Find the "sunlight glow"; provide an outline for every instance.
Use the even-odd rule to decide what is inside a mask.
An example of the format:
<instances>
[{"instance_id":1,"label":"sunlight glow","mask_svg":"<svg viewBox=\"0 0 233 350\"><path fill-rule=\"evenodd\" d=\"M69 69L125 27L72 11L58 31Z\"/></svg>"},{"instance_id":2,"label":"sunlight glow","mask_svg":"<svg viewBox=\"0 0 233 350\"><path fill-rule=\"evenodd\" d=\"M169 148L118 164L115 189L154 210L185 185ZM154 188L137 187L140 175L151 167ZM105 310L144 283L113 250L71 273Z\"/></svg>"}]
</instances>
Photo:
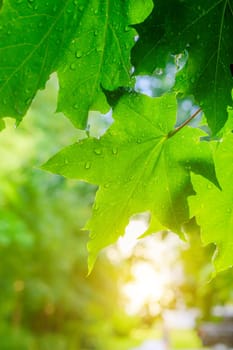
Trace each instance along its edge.
<instances>
[{"instance_id":1,"label":"sunlight glow","mask_svg":"<svg viewBox=\"0 0 233 350\"><path fill-rule=\"evenodd\" d=\"M159 315L170 304L176 299L175 291L177 286L183 281L183 273L182 266L179 260L179 247L186 244L180 240L178 236L172 233L165 233L161 232L138 239L147 230L149 223L149 213L143 213L132 217L126 229L124 236L119 238L116 244L108 248L106 252L109 258L112 262L117 264L126 259L133 259L130 261L131 267L129 279L122 285L122 294L124 301L126 312L130 315L144 313L148 313L153 316Z\"/></svg>"},{"instance_id":2,"label":"sunlight glow","mask_svg":"<svg viewBox=\"0 0 233 350\"><path fill-rule=\"evenodd\" d=\"M183 278L183 274L182 267L178 258L178 251L177 247L184 244L176 235L169 233L164 237L162 233L158 233L139 240L135 240L135 231L139 232L139 228L144 232L148 224L142 221L139 226L139 221L131 223L127 228L125 236L118 245L123 252L123 244L127 243L130 248L130 238L134 237L134 245L131 254L134 258L131 268L131 280L123 286L122 291L127 300L126 305L126 311L130 314L134 314L148 312L153 316L160 314L160 312L176 299L175 292L176 286L182 282Z\"/></svg>"},{"instance_id":3,"label":"sunlight glow","mask_svg":"<svg viewBox=\"0 0 233 350\"><path fill-rule=\"evenodd\" d=\"M131 255L134 248L138 242L138 237L139 237L145 232L148 227L148 223L143 219L132 219L126 228L124 236L119 238L117 244L119 250L121 254L125 257L129 256Z\"/></svg>"},{"instance_id":4,"label":"sunlight glow","mask_svg":"<svg viewBox=\"0 0 233 350\"><path fill-rule=\"evenodd\" d=\"M151 264L146 262L140 262L133 265L132 270L132 276L134 281L126 284L123 288L124 294L128 297L129 301L126 309L129 314L133 314L139 312L144 305L148 305L150 307L150 311L158 313L160 310L159 302L164 292L164 285L167 283L166 278L169 277L155 270ZM151 306L150 305L154 304L156 306L155 310L151 310Z\"/></svg>"}]
</instances>

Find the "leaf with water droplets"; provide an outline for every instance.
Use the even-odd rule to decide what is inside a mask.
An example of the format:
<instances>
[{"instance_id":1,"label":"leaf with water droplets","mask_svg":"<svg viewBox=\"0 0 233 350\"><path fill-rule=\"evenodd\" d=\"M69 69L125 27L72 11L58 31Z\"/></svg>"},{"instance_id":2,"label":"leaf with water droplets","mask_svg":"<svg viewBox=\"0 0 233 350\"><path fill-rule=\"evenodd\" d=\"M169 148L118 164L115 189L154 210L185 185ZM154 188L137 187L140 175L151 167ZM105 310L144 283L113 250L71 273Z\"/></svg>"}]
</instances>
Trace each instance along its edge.
<instances>
[{"instance_id":1,"label":"leaf with water droplets","mask_svg":"<svg viewBox=\"0 0 233 350\"><path fill-rule=\"evenodd\" d=\"M5 1L1 10L0 17L1 28L0 31L0 117L10 116L16 118L18 122L22 119L38 89L44 88L45 84L48 79L50 74L58 68L59 64L59 60L63 57L64 51L72 38L73 33L75 29L77 20L67 14L65 9L70 8L74 14L76 10L72 1L37 1ZM65 25L69 22L69 26Z\"/></svg>"},{"instance_id":2,"label":"leaf with water droplets","mask_svg":"<svg viewBox=\"0 0 233 350\"><path fill-rule=\"evenodd\" d=\"M227 118L227 106L232 104L231 95L231 90L233 86L233 79L229 68L233 57L233 1L223 0L199 0L192 3L188 0L157 0L155 8L151 16L143 24L136 27L139 33L140 37L132 56L133 62L136 67L136 73L152 73L161 66L165 67L168 57L173 58L177 66L178 57L183 56L188 58L184 68L178 67L179 71L177 75L175 89L183 96L194 95L196 100L201 106L207 118L209 125L214 133L220 130Z\"/></svg>"},{"instance_id":3,"label":"leaf with water droplets","mask_svg":"<svg viewBox=\"0 0 233 350\"><path fill-rule=\"evenodd\" d=\"M120 86L128 86L130 79L130 51L134 43L135 30L130 25L143 21L153 8L152 0L135 0L133 6L133 0L120 1L102 0L78 0L57 0L13 1L9 0L3 2L0 15L0 117L10 116L16 118L18 122L23 118L38 89L42 89L52 72L58 71L60 83L58 110L64 112L77 127L85 127L87 117L89 109L96 109L104 112L109 109L102 88L106 90L112 90ZM129 31L125 32L125 25L129 26ZM127 43L128 49L124 48Z\"/></svg>"},{"instance_id":4,"label":"leaf with water droplets","mask_svg":"<svg viewBox=\"0 0 233 350\"><path fill-rule=\"evenodd\" d=\"M114 122L107 132L99 139L93 138L88 138L64 149L48 161L42 168L68 177L83 180L99 186L95 202L95 209L87 226L91 230L89 246L89 267L92 267L98 253L105 246L112 243L122 234L131 216L136 213L151 211L151 224L154 230L158 230L165 226L181 234L181 224L189 218L188 207L186 198L193 193L190 178L190 170L203 175L216 182L214 168L208 143L204 141L200 142L200 137L204 135L203 131L189 127L181 130L171 137L169 133L174 127L176 120L176 100L174 95L165 95L160 98L152 98L142 95L133 94L122 97L113 112ZM101 149L101 157L96 151ZM65 163L64 159L68 159L68 167ZM187 170L187 160L190 166ZM87 161L91 165L87 167Z\"/></svg>"},{"instance_id":5,"label":"leaf with water droplets","mask_svg":"<svg viewBox=\"0 0 233 350\"><path fill-rule=\"evenodd\" d=\"M88 113L89 110L98 110L102 112L107 112L109 108L103 89L111 91L121 86L129 86L131 79L131 73L130 50L135 45L134 38L137 32L130 25L137 23L145 19L151 11L153 6L152 0L148 0L144 1L140 0L115 1L105 0L101 1L93 0L86 2L82 12L82 18L74 35L74 40L70 43L69 48L66 53L66 59L59 71L59 78L61 85L58 103L58 110L64 112L72 121L77 127L85 127ZM65 61L72 62L75 57L77 62L75 73ZM75 102L78 108L72 108ZM127 25L127 31L124 29Z\"/></svg>"},{"instance_id":6,"label":"leaf with water droplets","mask_svg":"<svg viewBox=\"0 0 233 350\"><path fill-rule=\"evenodd\" d=\"M232 129L233 113L231 113L230 120L227 126L229 126L222 139L217 145L214 156L217 176L221 187L221 190L208 182L208 180L197 175L192 175L192 181L197 196L191 196L189 200L192 215L195 215L197 222L200 226L202 239L204 244L215 243L217 246L217 250L214 261L217 272L223 270L233 265L233 189L233 140Z\"/></svg>"}]
</instances>

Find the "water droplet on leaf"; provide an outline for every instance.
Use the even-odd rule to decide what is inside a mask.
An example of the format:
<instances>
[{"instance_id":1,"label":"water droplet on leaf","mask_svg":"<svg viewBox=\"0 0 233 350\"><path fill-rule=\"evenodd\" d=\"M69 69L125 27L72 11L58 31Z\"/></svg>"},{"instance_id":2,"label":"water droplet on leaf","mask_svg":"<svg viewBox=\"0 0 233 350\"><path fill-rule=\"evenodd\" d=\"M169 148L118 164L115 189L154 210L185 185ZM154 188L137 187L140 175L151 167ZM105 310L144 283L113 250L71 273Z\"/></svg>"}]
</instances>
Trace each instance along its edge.
<instances>
[{"instance_id":1,"label":"water droplet on leaf","mask_svg":"<svg viewBox=\"0 0 233 350\"><path fill-rule=\"evenodd\" d=\"M82 53L79 49L78 52L77 50L75 54L76 58L81 58L82 57Z\"/></svg>"},{"instance_id":2,"label":"water droplet on leaf","mask_svg":"<svg viewBox=\"0 0 233 350\"><path fill-rule=\"evenodd\" d=\"M85 169L90 169L91 165L91 163L89 161L85 163Z\"/></svg>"},{"instance_id":3,"label":"water droplet on leaf","mask_svg":"<svg viewBox=\"0 0 233 350\"><path fill-rule=\"evenodd\" d=\"M96 148L95 150L94 148L94 153L97 155L101 155L102 154L102 150L100 148Z\"/></svg>"},{"instance_id":4,"label":"water droplet on leaf","mask_svg":"<svg viewBox=\"0 0 233 350\"><path fill-rule=\"evenodd\" d=\"M75 70L76 67L74 63L73 62L70 66L71 71L72 70Z\"/></svg>"},{"instance_id":5,"label":"water droplet on leaf","mask_svg":"<svg viewBox=\"0 0 233 350\"><path fill-rule=\"evenodd\" d=\"M162 75L163 73L163 69L161 68L156 68L155 70L155 74L158 75Z\"/></svg>"},{"instance_id":6,"label":"water droplet on leaf","mask_svg":"<svg viewBox=\"0 0 233 350\"><path fill-rule=\"evenodd\" d=\"M112 147L112 152L115 156L118 152L118 149L115 147L113 149Z\"/></svg>"}]
</instances>

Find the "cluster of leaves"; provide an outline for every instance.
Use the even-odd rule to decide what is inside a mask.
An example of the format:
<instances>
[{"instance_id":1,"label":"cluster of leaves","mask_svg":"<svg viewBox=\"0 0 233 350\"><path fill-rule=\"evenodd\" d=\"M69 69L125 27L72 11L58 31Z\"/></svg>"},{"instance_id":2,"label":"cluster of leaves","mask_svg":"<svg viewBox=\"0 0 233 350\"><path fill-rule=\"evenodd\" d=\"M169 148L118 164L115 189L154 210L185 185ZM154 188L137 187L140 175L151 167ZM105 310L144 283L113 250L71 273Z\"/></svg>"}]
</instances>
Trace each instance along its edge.
<instances>
[{"instance_id":1,"label":"cluster of leaves","mask_svg":"<svg viewBox=\"0 0 233 350\"><path fill-rule=\"evenodd\" d=\"M45 164L44 168L71 178L87 181L99 186L91 218L86 227L90 229L89 256L89 268L92 268L99 250L113 242L122 234L132 214L149 210L151 218L147 234L165 227L183 235L183 224L195 215L205 244L214 242L218 248L215 265L219 271L232 265L232 185L231 181L232 167L232 112L227 113L227 106L231 104L232 75L230 69L233 53L233 0L197 1L191 4L188 0L156 0L154 6L152 0L130 0L124 1L102 0L50 0L4 0L0 15L0 117L13 116L19 122L23 117L38 89L43 88L50 74L56 70L59 80L58 111L62 111L78 128L86 128L89 110L98 110L103 113L112 107L114 123L101 138L89 137L64 149ZM134 76L142 74L156 74L165 68L167 61L172 59L177 67L174 90L154 99L134 92ZM200 105L208 121L209 133L186 125L176 126L177 97L193 95L196 103ZM184 54L188 57L185 66L180 68L180 58Z\"/></svg>"}]
</instances>

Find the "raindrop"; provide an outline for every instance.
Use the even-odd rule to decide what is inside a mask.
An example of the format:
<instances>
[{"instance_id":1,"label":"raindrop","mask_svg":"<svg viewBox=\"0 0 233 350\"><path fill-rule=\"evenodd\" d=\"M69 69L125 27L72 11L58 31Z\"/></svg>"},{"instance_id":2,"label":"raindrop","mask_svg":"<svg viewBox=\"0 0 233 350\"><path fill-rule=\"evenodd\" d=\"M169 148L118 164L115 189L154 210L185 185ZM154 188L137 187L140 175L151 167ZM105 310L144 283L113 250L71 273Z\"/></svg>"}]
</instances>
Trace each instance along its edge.
<instances>
[{"instance_id":1,"label":"raindrop","mask_svg":"<svg viewBox=\"0 0 233 350\"><path fill-rule=\"evenodd\" d=\"M68 159L65 159L65 164L68 164Z\"/></svg>"},{"instance_id":2,"label":"raindrop","mask_svg":"<svg viewBox=\"0 0 233 350\"><path fill-rule=\"evenodd\" d=\"M208 184L207 188L210 189L212 189L212 185L210 184Z\"/></svg>"},{"instance_id":3,"label":"raindrop","mask_svg":"<svg viewBox=\"0 0 233 350\"><path fill-rule=\"evenodd\" d=\"M156 68L154 73L157 75L162 75L163 73L163 69L161 68Z\"/></svg>"},{"instance_id":4,"label":"raindrop","mask_svg":"<svg viewBox=\"0 0 233 350\"><path fill-rule=\"evenodd\" d=\"M198 41L200 39L200 35L198 34L196 38Z\"/></svg>"},{"instance_id":5,"label":"raindrop","mask_svg":"<svg viewBox=\"0 0 233 350\"><path fill-rule=\"evenodd\" d=\"M115 155L118 153L118 149L115 147L112 149L112 153Z\"/></svg>"},{"instance_id":6,"label":"raindrop","mask_svg":"<svg viewBox=\"0 0 233 350\"><path fill-rule=\"evenodd\" d=\"M102 154L102 150L100 148L96 148L95 150L94 148L94 153L97 155L101 155Z\"/></svg>"},{"instance_id":7,"label":"raindrop","mask_svg":"<svg viewBox=\"0 0 233 350\"><path fill-rule=\"evenodd\" d=\"M74 104L73 107L74 109L78 109L79 107L79 105L78 104Z\"/></svg>"},{"instance_id":8,"label":"raindrop","mask_svg":"<svg viewBox=\"0 0 233 350\"><path fill-rule=\"evenodd\" d=\"M139 137L136 141L139 145L142 141Z\"/></svg>"},{"instance_id":9,"label":"raindrop","mask_svg":"<svg viewBox=\"0 0 233 350\"><path fill-rule=\"evenodd\" d=\"M91 163L89 161L85 163L85 169L88 169L86 170L90 169L91 165Z\"/></svg>"},{"instance_id":10,"label":"raindrop","mask_svg":"<svg viewBox=\"0 0 233 350\"><path fill-rule=\"evenodd\" d=\"M78 52L77 50L75 54L76 58L81 58L82 57L82 53L79 49Z\"/></svg>"},{"instance_id":11,"label":"raindrop","mask_svg":"<svg viewBox=\"0 0 233 350\"><path fill-rule=\"evenodd\" d=\"M105 189L109 188L109 184L107 182L105 185L104 183L104 188L107 188Z\"/></svg>"},{"instance_id":12,"label":"raindrop","mask_svg":"<svg viewBox=\"0 0 233 350\"><path fill-rule=\"evenodd\" d=\"M76 67L74 63L72 63L71 65L70 63L70 68L71 70L75 70Z\"/></svg>"}]
</instances>

